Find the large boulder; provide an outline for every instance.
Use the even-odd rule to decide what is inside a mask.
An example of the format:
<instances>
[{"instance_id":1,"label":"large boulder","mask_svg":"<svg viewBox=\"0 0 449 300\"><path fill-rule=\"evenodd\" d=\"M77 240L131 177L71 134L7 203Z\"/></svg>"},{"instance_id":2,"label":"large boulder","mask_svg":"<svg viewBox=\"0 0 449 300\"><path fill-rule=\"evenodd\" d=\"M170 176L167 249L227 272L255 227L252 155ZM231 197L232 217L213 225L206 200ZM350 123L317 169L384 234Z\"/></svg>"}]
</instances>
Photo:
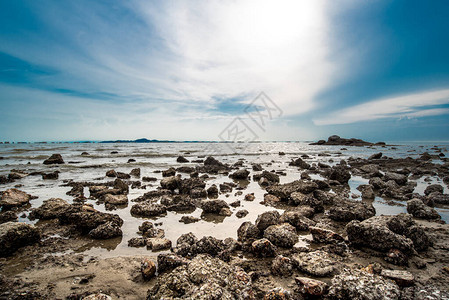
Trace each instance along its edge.
<instances>
[{"instance_id":1,"label":"large boulder","mask_svg":"<svg viewBox=\"0 0 449 300\"><path fill-rule=\"evenodd\" d=\"M253 241L259 237L260 233L260 232L257 226L248 221L243 223L242 223L240 227L238 228L237 233L238 237L238 241L243 242L249 241Z\"/></svg>"},{"instance_id":2,"label":"large boulder","mask_svg":"<svg viewBox=\"0 0 449 300\"><path fill-rule=\"evenodd\" d=\"M216 199L212 199L214 200L206 200L201 202L201 207L205 213L218 213L224 208L229 208L229 205L225 202L227 201Z\"/></svg>"},{"instance_id":3,"label":"large boulder","mask_svg":"<svg viewBox=\"0 0 449 300\"><path fill-rule=\"evenodd\" d=\"M347 184L349 180L351 177L351 175L347 168L346 168L343 166L336 166L329 169L329 170L325 172L325 176L329 178L331 180L335 180L342 184Z\"/></svg>"},{"instance_id":4,"label":"large boulder","mask_svg":"<svg viewBox=\"0 0 449 300\"><path fill-rule=\"evenodd\" d=\"M275 184L267 188L268 193L276 196L282 200L289 200L292 193L296 192L300 192L304 194L308 194L318 189L318 185L314 182L306 180L297 180L292 182L284 184Z\"/></svg>"},{"instance_id":5,"label":"large boulder","mask_svg":"<svg viewBox=\"0 0 449 300\"><path fill-rule=\"evenodd\" d=\"M180 188L181 184L181 180L180 176L171 176L169 177L164 177L160 182L161 187L164 189L170 190L173 191Z\"/></svg>"},{"instance_id":6,"label":"large boulder","mask_svg":"<svg viewBox=\"0 0 449 300\"><path fill-rule=\"evenodd\" d=\"M120 228L120 225L115 222L111 221L100 225L93 229L89 232L89 236L95 239L108 239L121 236L124 234Z\"/></svg>"},{"instance_id":7,"label":"large boulder","mask_svg":"<svg viewBox=\"0 0 449 300\"><path fill-rule=\"evenodd\" d=\"M8 210L15 207L20 207L25 205L29 203L29 202L32 197L28 194L24 192L14 188L7 190L3 192L2 197L0 202L0 206L4 209L2 210Z\"/></svg>"},{"instance_id":8,"label":"large boulder","mask_svg":"<svg viewBox=\"0 0 449 300\"><path fill-rule=\"evenodd\" d=\"M40 219L44 220L58 218L63 214L71 207L69 203L65 200L58 198L50 198L52 199L45 200L42 205L38 208L32 210L30 214L30 219Z\"/></svg>"},{"instance_id":9,"label":"large boulder","mask_svg":"<svg viewBox=\"0 0 449 300\"><path fill-rule=\"evenodd\" d=\"M405 185L407 182L407 176L402 174L390 172L386 172L383 178L384 181L387 182L390 180L394 180L398 185Z\"/></svg>"},{"instance_id":10,"label":"large boulder","mask_svg":"<svg viewBox=\"0 0 449 300\"><path fill-rule=\"evenodd\" d=\"M336 263L334 259L325 251L317 250L318 251L300 253L296 254L292 257L300 271L308 274L313 276L322 277L326 277L332 275L335 271L336 267Z\"/></svg>"},{"instance_id":11,"label":"large boulder","mask_svg":"<svg viewBox=\"0 0 449 300\"><path fill-rule=\"evenodd\" d=\"M427 186L425 190L424 189L424 194L427 196L434 192L438 192L442 194L444 193L444 189L442 185L438 184L432 184L428 186Z\"/></svg>"},{"instance_id":12,"label":"large boulder","mask_svg":"<svg viewBox=\"0 0 449 300\"><path fill-rule=\"evenodd\" d=\"M61 155L59 154L52 154L49 158L44 161L43 163L47 165L52 164L64 164L64 161Z\"/></svg>"},{"instance_id":13,"label":"large boulder","mask_svg":"<svg viewBox=\"0 0 449 300\"><path fill-rule=\"evenodd\" d=\"M138 216L149 217L160 216L166 214L167 209L165 205L155 203L147 202L142 202L133 205L130 210L131 214Z\"/></svg>"},{"instance_id":14,"label":"large boulder","mask_svg":"<svg viewBox=\"0 0 449 300\"><path fill-rule=\"evenodd\" d=\"M369 218L375 216L376 211L375 210L374 205L359 201L353 201L348 199L343 201L335 203L335 204L329 211L329 216L332 220L339 221L346 221L346 222L354 220L359 220L361 221Z\"/></svg>"},{"instance_id":15,"label":"large boulder","mask_svg":"<svg viewBox=\"0 0 449 300\"><path fill-rule=\"evenodd\" d=\"M286 248L290 248L294 246L298 240L298 235L297 235L295 227L287 223L282 224L269 226L264 232L264 237L277 246Z\"/></svg>"},{"instance_id":16,"label":"large boulder","mask_svg":"<svg viewBox=\"0 0 449 300\"><path fill-rule=\"evenodd\" d=\"M272 225L274 225L278 224L280 217L280 215L278 211L267 211L258 216L255 223L255 224L261 233L262 232L267 228Z\"/></svg>"},{"instance_id":17,"label":"large boulder","mask_svg":"<svg viewBox=\"0 0 449 300\"><path fill-rule=\"evenodd\" d=\"M435 209L424 204L422 200L416 198L411 200L407 201L407 212L413 215L414 217L422 219L440 219L441 217Z\"/></svg>"},{"instance_id":18,"label":"large boulder","mask_svg":"<svg viewBox=\"0 0 449 300\"><path fill-rule=\"evenodd\" d=\"M92 230L103 224L111 222L111 223L121 228L123 221L118 215L100 212L87 205L72 205L60 215L58 217L61 224L70 224L75 225L76 229L84 233L88 233Z\"/></svg>"},{"instance_id":19,"label":"large boulder","mask_svg":"<svg viewBox=\"0 0 449 300\"><path fill-rule=\"evenodd\" d=\"M41 237L40 232L34 225L27 224L23 223L13 222L7 222L0 225L0 257L8 256L14 253L18 249L24 246L30 245L35 243L39 241Z\"/></svg>"},{"instance_id":20,"label":"large boulder","mask_svg":"<svg viewBox=\"0 0 449 300\"><path fill-rule=\"evenodd\" d=\"M230 177L237 180L244 180L248 178L250 172L248 170L244 169L240 169L229 175L229 177Z\"/></svg>"}]
</instances>

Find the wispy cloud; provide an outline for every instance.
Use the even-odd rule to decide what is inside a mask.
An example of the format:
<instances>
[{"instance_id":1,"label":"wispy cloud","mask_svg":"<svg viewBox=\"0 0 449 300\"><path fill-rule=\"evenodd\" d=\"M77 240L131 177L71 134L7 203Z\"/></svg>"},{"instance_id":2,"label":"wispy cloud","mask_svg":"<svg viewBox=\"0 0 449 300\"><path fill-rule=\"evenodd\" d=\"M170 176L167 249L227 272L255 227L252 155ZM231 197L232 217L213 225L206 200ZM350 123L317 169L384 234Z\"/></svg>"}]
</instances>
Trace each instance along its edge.
<instances>
[{"instance_id":1,"label":"wispy cloud","mask_svg":"<svg viewBox=\"0 0 449 300\"><path fill-rule=\"evenodd\" d=\"M378 99L368 102L343 109L331 112L322 117L314 119L314 124L319 125L348 124L358 122L389 118L420 117L447 114L449 110L445 108L435 108L435 106L449 104L449 88L443 90L431 91L404 95L382 99Z\"/></svg>"}]
</instances>

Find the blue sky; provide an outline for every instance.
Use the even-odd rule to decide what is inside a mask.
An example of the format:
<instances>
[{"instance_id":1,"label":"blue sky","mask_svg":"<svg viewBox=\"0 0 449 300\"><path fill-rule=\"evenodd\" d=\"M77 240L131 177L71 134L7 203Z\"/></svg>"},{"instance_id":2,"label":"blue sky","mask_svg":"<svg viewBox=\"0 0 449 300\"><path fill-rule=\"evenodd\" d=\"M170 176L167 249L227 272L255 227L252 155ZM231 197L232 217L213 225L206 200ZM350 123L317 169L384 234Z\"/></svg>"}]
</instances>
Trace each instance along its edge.
<instances>
[{"instance_id":1,"label":"blue sky","mask_svg":"<svg viewBox=\"0 0 449 300\"><path fill-rule=\"evenodd\" d=\"M449 5L446 1L295 1L291 0L269 1L262 0L222 1L142 1L32 0L26 1L0 1L0 140L25 141L132 139L141 137L180 140L217 140L219 135L236 117L240 117L262 140L316 140L335 134L374 140L398 141L417 140L449 140ZM244 110L263 90L283 112L257 128ZM262 106L253 106L248 110L253 112Z\"/></svg>"}]
</instances>

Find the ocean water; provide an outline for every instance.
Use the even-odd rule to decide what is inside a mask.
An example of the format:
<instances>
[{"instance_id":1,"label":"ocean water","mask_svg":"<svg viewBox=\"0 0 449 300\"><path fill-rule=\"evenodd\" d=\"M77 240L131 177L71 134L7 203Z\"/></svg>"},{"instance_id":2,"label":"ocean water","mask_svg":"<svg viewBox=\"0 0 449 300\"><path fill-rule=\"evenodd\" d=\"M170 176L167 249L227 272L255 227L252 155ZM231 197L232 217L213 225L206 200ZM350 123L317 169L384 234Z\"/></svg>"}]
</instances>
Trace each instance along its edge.
<instances>
[{"instance_id":1,"label":"ocean water","mask_svg":"<svg viewBox=\"0 0 449 300\"><path fill-rule=\"evenodd\" d=\"M423 152L435 153L434 146L438 146L447 157L449 144L425 144L415 143L403 144L397 143L393 146L354 147L334 146L312 146L305 142L262 142L247 144L221 143L120 143L113 144L91 143L7 144L0 144L0 175L6 175L14 169L29 173L37 171L49 172L57 170L61 172L58 180L42 180L41 176L29 176L11 183L0 185L0 191L20 184L20 189L38 198L31 201L31 205L18 221L36 223L26 217L31 209L40 206L44 200L51 198L61 198L71 202L73 197L65 195L71 188L62 185L64 180L103 182L112 180L104 176L107 170L114 169L128 174L134 168L141 168L141 176L157 177L158 181L145 184L147 189L130 189L128 206L109 212L118 214L124 221L122 238L90 242L89 246L76 250L81 253L105 256L148 254L146 248L129 248L126 242L133 237L137 237L138 226L146 220L162 223L159 227L165 230L165 234L175 246L177 237L184 233L193 232L198 238L209 235L222 239L229 237L237 238L237 228L245 221L254 222L260 213L276 208L260 205L265 191L254 181L237 182L246 187L242 195L236 195L236 189L227 196L221 194L218 198L230 203L241 199L241 207L231 208L233 215L229 217L202 215L201 209L185 213L168 212L166 216L157 219L139 218L131 216L130 209L133 204L132 200L158 187L162 174L154 172L174 167L198 165L194 163L177 163L176 159L180 154L190 161L210 155L225 163L232 164L244 158L244 166L251 172L250 176L256 173L251 168L252 163L260 163L265 170L285 171L288 175L280 177L281 183L287 183L300 178L301 170L287 165L291 160L305 154L309 155L308 163L321 162L332 165L350 157L359 157L366 158L379 151L392 158L409 157L416 158ZM387 201L377 196L373 203L378 215L388 215L406 212L405 201ZM447 194L448 188L439 178L418 179L415 191L422 194L427 184L438 183L443 185ZM55 152L63 156L65 165L44 165L43 161ZM368 181L358 176L353 176L349 183L352 194L360 195L357 186ZM212 175L205 186L233 181L228 176ZM198 223L184 224L178 221L184 215L191 215L202 219ZM438 208L443 220L449 223L449 208L442 207ZM246 217L239 219L234 214L241 209L250 211ZM257 200L250 202L243 200L246 193L254 193ZM106 211L103 203L98 205L95 200L88 200L97 210ZM301 243L307 245L310 235L301 236ZM85 188L85 197L89 196L88 188ZM135 159L135 162L128 163L128 159ZM283 210L281 205L278 209L282 214ZM279 155L280 151L285 152L284 156ZM441 159L434 163L444 163ZM181 173L184 178L190 175ZM80 155L85 151L89 155Z\"/></svg>"}]
</instances>

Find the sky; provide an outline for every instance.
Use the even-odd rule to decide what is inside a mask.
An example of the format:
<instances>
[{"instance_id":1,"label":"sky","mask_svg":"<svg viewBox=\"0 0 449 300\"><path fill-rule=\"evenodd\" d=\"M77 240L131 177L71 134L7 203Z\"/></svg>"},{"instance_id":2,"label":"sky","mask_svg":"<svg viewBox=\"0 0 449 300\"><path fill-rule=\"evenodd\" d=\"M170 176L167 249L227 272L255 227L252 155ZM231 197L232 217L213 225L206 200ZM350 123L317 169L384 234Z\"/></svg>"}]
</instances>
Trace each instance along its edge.
<instances>
[{"instance_id":1,"label":"sky","mask_svg":"<svg viewBox=\"0 0 449 300\"><path fill-rule=\"evenodd\" d=\"M24 0L20 1L0 1L0 141L66 141L132 139L142 138L172 140L319 140L334 134L373 141L449 141L449 2L442 0L355 1L249 0L172 1L118 0Z\"/></svg>"}]
</instances>

